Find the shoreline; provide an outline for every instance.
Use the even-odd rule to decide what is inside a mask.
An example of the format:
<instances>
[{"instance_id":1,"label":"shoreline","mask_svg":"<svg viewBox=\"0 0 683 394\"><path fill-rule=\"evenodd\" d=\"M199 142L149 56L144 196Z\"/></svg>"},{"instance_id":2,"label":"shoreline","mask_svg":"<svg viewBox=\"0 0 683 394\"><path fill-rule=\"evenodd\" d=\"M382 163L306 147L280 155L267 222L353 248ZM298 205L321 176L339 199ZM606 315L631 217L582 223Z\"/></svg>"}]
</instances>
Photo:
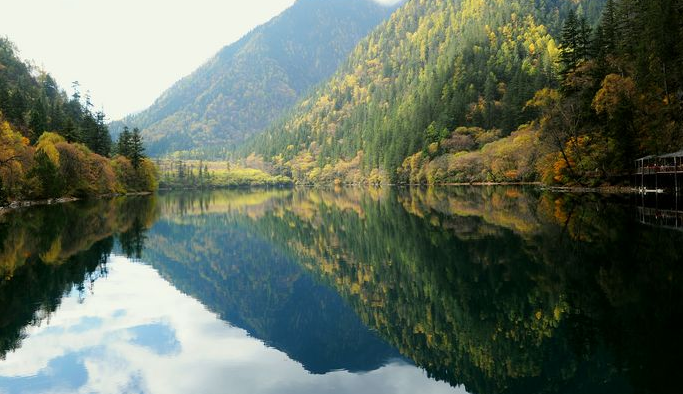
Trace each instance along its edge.
<instances>
[{"instance_id":1,"label":"shoreline","mask_svg":"<svg viewBox=\"0 0 683 394\"><path fill-rule=\"evenodd\" d=\"M480 187L503 186L525 186L538 188L539 190L562 193L590 193L613 194L629 194L638 193L638 189L628 186L605 186L593 187L571 186L552 186L546 185L540 182L478 182L464 183L413 184L397 184L393 183L383 184L353 183L334 184L330 183L321 184L301 183L289 185L236 185L226 186L200 187L190 187L174 188L164 187L157 190L161 192L178 191L222 190L240 189L261 188L295 188L299 187L312 188L347 187L388 187L411 188L450 187Z\"/></svg>"},{"instance_id":2,"label":"shoreline","mask_svg":"<svg viewBox=\"0 0 683 394\"><path fill-rule=\"evenodd\" d=\"M632 187L626 186L612 186L590 187L582 187L578 186L568 187L546 186L540 186L541 190L560 193L589 193L612 194L618 194L622 195L629 194L634 194L639 193L638 189Z\"/></svg>"},{"instance_id":3,"label":"shoreline","mask_svg":"<svg viewBox=\"0 0 683 394\"><path fill-rule=\"evenodd\" d=\"M569 186L548 186L538 182L475 182L471 183L443 183L430 185L428 184L397 184L377 185L380 187L384 186L395 187L479 187L502 186L530 186L538 188L539 190L560 193L587 193L610 194L619 194L623 195L628 194L638 193L638 189L627 186L611 186L591 187ZM83 197L64 197L40 200L23 200L13 201L6 205L0 207L0 215L12 211L37 206L60 204L91 199L96 199L150 195L155 192L131 192L133 193L115 194L107 194L95 196ZM250 185L222 187L194 188L161 188L157 190L161 192L199 190L245 189L255 187L277 188L298 187L328 187L334 185L298 185L279 186L261 185L256 186ZM356 187L365 185L359 184L344 184L340 186L347 186Z\"/></svg>"},{"instance_id":4,"label":"shoreline","mask_svg":"<svg viewBox=\"0 0 683 394\"><path fill-rule=\"evenodd\" d=\"M538 182L474 182L472 183L443 183L430 185L428 184L405 184L391 185L389 186L410 187L468 187L513 186L526 186L538 188L540 190L561 193L589 193L612 194L629 194L638 193L638 189L628 186L605 186L593 187L571 186L551 186Z\"/></svg>"},{"instance_id":5,"label":"shoreline","mask_svg":"<svg viewBox=\"0 0 683 394\"><path fill-rule=\"evenodd\" d=\"M103 199L121 197L151 195L154 192L131 192L133 193L115 194L106 194L94 196L82 197L64 197L40 200L23 200L13 201L6 205L0 207L0 215L9 212L31 207L49 205L61 204L85 200L92 199Z\"/></svg>"}]
</instances>

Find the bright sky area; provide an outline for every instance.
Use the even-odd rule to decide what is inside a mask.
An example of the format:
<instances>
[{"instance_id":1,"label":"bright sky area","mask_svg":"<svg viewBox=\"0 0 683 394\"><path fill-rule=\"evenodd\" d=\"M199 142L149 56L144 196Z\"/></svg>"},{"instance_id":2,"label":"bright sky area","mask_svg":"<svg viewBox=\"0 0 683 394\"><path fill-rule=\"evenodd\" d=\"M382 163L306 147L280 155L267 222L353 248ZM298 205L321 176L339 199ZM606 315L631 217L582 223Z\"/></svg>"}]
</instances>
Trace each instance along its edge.
<instances>
[{"instance_id":1,"label":"bright sky area","mask_svg":"<svg viewBox=\"0 0 683 394\"><path fill-rule=\"evenodd\" d=\"M0 0L3 19L0 29L0 35L8 37L19 49L21 58L31 61L51 73L69 93L72 81L80 81L82 94L89 90L97 110L103 108L109 119L114 120L147 107L165 90L182 77L190 73L224 46L235 41L255 27L266 22L293 4L295 0L254 0L248 1L200 0ZM384 3L393 3L397 0L375 0Z\"/></svg>"}]
</instances>

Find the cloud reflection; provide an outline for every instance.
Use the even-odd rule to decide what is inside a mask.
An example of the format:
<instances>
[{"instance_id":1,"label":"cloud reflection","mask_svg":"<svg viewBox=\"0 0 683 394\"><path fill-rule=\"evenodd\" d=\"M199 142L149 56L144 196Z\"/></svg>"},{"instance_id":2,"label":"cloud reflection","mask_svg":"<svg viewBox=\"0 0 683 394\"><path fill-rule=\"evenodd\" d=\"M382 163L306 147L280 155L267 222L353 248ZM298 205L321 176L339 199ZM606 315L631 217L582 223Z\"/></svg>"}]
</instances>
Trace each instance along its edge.
<instances>
[{"instance_id":1,"label":"cloud reflection","mask_svg":"<svg viewBox=\"0 0 683 394\"><path fill-rule=\"evenodd\" d=\"M9 393L188 393L329 393L447 393L460 391L446 384L429 379L422 370L398 360L369 373L332 372L322 375L312 375L285 354L251 337L243 330L226 324L197 301L183 294L164 280L151 267L133 263L122 257L112 257L109 276L95 283L95 295L80 303L78 297L68 296L48 324L29 328L23 346L0 363L0 392Z\"/></svg>"}]
</instances>

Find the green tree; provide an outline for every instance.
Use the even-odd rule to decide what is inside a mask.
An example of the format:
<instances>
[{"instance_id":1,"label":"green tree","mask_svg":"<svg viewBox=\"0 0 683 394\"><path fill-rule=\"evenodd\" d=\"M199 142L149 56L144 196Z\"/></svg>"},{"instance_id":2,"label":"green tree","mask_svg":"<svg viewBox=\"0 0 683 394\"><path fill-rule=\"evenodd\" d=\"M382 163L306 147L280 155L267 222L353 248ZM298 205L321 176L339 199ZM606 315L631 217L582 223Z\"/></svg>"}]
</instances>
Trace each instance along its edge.
<instances>
[{"instance_id":1,"label":"green tree","mask_svg":"<svg viewBox=\"0 0 683 394\"><path fill-rule=\"evenodd\" d=\"M574 11L572 9L569 13L562 29L560 51L560 60L562 67L561 75L565 76L575 70L579 63L580 57L580 23Z\"/></svg>"},{"instance_id":2,"label":"green tree","mask_svg":"<svg viewBox=\"0 0 683 394\"><path fill-rule=\"evenodd\" d=\"M128 126L124 126L122 133L119 136L117 144L117 150L119 155L126 157L130 157L131 147L131 133Z\"/></svg>"},{"instance_id":3,"label":"green tree","mask_svg":"<svg viewBox=\"0 0 683 394\"><path fill-rule=\"evenodd\" d=\"M47 109L46 106L45 101L41 96L34 105L30 117L29 126L33 132L32 140L35 141L43 132L47 131L48 125Z\"/></svg>"},{"instance_id":4,"label":"green tree","mask_svg":"<svg viewBox=\"0 0 683 394\"><path fill-rule=\"evenodd\" d=\"M95 132L93 138L93 145L91 148L94 152L102 156L107 157L111 154L112 142L108 127L105 122L105 115L101 110L95 114L96 127L95 125Z\"/></svg>"},{"instance_id":5,"label":"green tree","mask_svg":"<svg viewBox=\"0 0 683 394\"><path fill-rule=\"evenodd\" d=\"M35 156L35 164L29 176L33 176L37 178L41 187L38 197L47 198L54 198L59 197L62 195L64 183L58 167L43 150L39 150Z\"/></svg>"},{"instance_id":6,"label":"green tree","mask_svg":"<svg viewBox=\"0 0 683 394\"><path fill-rule=\"evenodd\" d=\"M141 134L139 128L134 128L133 131L130 142L130 147L129 158L134 168L138 169L141 162L145 157L144 153L145 151Z\"/></svg>"}]
</instances>

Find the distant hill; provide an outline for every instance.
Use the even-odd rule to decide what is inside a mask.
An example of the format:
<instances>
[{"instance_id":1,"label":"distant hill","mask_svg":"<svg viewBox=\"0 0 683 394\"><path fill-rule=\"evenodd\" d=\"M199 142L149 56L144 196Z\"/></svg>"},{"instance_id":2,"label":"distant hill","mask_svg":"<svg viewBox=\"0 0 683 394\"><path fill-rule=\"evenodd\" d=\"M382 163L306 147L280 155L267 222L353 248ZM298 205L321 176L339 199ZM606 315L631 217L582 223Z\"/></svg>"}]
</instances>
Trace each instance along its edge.
<instances>
[{"instance_id":1,"label":"distant hill","mask_svg":"<svg viewBox=\"0 0 683 394\"><path fill-rule=\"evenodd\" d=\"M393 8L383 6L371 0L298 0L294 5L267 23L255 29L238 41L224 48L214 57L193 73L178 82L159 97L152 107L111 124L112 133L117 136L124 124L142 129L149 155L155 156L170 152L199 148L214 154L254 133L263 129L289 109L312 87L330 76L360 40L392 12Z\"/></svg>"}]
</instances>

